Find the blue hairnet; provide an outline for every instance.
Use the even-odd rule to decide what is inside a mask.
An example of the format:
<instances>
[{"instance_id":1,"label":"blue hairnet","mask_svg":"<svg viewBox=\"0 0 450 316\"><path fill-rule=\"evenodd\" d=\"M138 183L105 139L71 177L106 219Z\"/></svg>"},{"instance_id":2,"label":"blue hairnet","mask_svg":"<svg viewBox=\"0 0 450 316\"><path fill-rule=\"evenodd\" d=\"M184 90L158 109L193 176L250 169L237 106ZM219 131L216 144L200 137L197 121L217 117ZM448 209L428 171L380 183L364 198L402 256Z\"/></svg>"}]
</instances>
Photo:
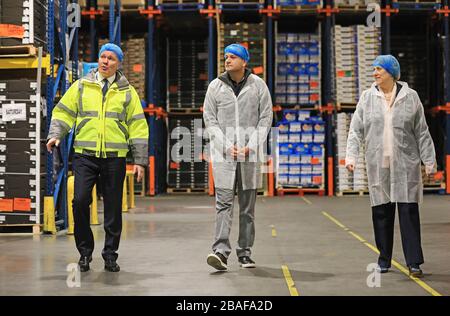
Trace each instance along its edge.
<instances>
[{"instance_id":1,"label":"blue hairnet","mask_svg":"<svg viewBox=\"0 0 450 316\"><path fill-rule=\"evenodd\" d=\"M375 60L373 64L374 67L381 67L394 77L395 81L400 79L400 65L398 61L394 56L390 55L379 55Z\"/></svg>"},{"instance_id":2,"label":"blue hairnet","mask_svg":"<svg viewBox=\"0 0 450 316\"><path fill-rule=\"evenodd\" d=\"M235 55L241 58L246 62L248 62L250 58L248 50L243 46L239 44L230 44L232 45L228 45L225 49L225 54L228 53L234 54Z\"/></svg>"},{"instance_id":3,"label":"blue hairnet","mask_svg":"<svg viewBox=\"0 0 450 316\"><path fill-rule=\"evenodd\" d=\"M122 62L123 58L123 52L120 47L115 44L111 43L107 43L102 46L99 53L99 57L105 51L110 51L116 54L116 55L120 62Z\"/></svg>"}]
</instances>

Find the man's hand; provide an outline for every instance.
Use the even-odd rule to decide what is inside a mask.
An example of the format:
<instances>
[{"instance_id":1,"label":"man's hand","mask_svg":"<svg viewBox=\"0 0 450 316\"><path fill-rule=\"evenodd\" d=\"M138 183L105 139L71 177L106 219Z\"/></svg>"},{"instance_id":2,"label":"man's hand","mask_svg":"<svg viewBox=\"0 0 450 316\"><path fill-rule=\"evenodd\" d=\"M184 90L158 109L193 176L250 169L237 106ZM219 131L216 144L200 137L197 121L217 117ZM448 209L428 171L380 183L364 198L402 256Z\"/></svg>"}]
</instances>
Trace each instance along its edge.
<instances>
[{"instance_id":1,"label":"man's hand","mask_svg":"<svg viewBox=\"0 0 450 316\"><path fill-rule=\"evenodd\" d=\"M250 151L249 147L245 147L239 150L239 154L244 157L248 157L250 152Z\"/></svg>"},{"instance_id":2,"label":"man's hand","mask_svg":"<svg viewBox=\"0 0 450 316\"><path fill-rule=\"evenodd\" d=\"M434 169L434 165L426 165L425 167L425 171L427 176L433 176L436 172L435 167Z\"/></svg>"},{"instance_id":3,"label":"man's hand","mask_svg":"<svg viewBox=\"0 0 450 316\"><path fill-rule=\"evenodd\" d=\"M48 153L52 153L52 147L54 146L58 147L60 143L60 140L59 140L55 138L50 138L52 139L49 139L46 145Z\"/></svg>"},{"instance_id":4,"label":"man's hand","mask_svg":"<svg viewBox=\"0 0 450 316\"><path fill-rule=\"evenodd\" d=\"M354 170L354 165L352 164L348 164L346 167L348 171L353 172Z\"/></svg>"},{"instance_id":5,"label":"man's hand","mask_svg":"<svg viewBox=\"0 0 450 316\"><path fill-rule=\"evenodd\" d=\"M141 182L142 179L144 175L145 169L143 166L138 165L134 165L134 168L133 173L136 174L137 174L137 181L140 182Z\"/></svg>"},{"instance_id":6,"label":"man's hand","mask_svg":"<svg viewBox=\"0 0 450 316\"><path fill-rule=\"evenodd\" d=\"M230 147L228 151L231 156L233 159L237 159L238 155L239 155L239 151L235 145L231 146L233 147Z\"/></svg>"}]
</instances>

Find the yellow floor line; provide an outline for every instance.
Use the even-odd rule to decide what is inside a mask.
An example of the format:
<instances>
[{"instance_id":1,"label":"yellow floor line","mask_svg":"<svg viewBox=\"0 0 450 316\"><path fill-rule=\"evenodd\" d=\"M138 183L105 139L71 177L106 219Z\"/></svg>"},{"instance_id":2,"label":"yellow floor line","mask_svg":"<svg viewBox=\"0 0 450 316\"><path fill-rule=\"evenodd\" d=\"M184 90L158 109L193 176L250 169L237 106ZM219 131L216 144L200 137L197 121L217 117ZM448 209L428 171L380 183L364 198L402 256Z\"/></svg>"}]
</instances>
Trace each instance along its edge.
<instances>
[{"instance_id":1,"label":"yellow floor line","mask_svg":"<svg viewBox=\"0 0 450 316\"><path fill-rule=\"evenodd\" d=\"M274 227L274 225L271 225L272 231L272 237L277 237L277 233Z\"/></svg>"},{"instance_id":2,"label":"yellow floor line","mask_svg":"<svg viewBox=\"0 0 450 316\"><path fill-rule=\"evenodd\" d=\"M299 293L295 286L295 284L292 278L289 270L287 266L286 265L282 265L282 270L291 296L299 296Z\"/></svg>"},{"instance_id":3,"label":"yellow floor line","mask_svg":"<svg viewBox=\"0 0 450 316\"><path fill-rule=\"evenodd\" d=\"M432 288L426 283L420 279L409 275L408 269L396 261L392 259L392 264L399 270L406 275L420 286L429 293L434 296L441 296L443 295ZM332 216L326 212L321 213L332 221L337 225L342 228L355 238L360 241L376 253L379 254L379 252L377 248L365 240L357 234L351 231L336 219Z\"/></svg>"},{"instance_id":4,"label":"yellow floor line","mask_svg":"<svg viewBox=\"0 0 450 316\"><path fill-rule=\"evenodd\" d=\"M303 197L302 198L308 205L312 205L312 202L307 199L308 198Z\"/></svg>"}]
</instances>

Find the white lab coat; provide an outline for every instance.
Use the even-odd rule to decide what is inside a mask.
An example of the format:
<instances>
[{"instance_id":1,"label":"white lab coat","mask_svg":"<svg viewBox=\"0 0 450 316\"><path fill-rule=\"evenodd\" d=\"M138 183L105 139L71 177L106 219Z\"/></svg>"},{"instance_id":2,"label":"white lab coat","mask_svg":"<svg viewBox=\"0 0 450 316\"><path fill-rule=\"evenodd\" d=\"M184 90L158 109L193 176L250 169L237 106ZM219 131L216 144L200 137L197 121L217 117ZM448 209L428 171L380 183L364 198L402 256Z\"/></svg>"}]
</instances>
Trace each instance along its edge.
<instances>
[{"instance_id":1,"label":"white lab coat","mask_svg":"<svg viewBox=\"0 0 450 316\"><path fill-rule=\"evenodd\" d=\"M355 164L361 142L364 142L366 150L365 154L371 206L375 206L391 202L414 203L422 203L423 195L423 187L421 173L421 160L429 171L436 169L435 149L425 118L423 106L417 93L404 82L397 82L402 86L392 106L392 126L393 130L392 151L389 168L383 168L383 134L386 108L384 104L383 95L376 87L375 83L362 93L351 122L347 143L347 150L346 165Z\"/></svg>"},{"instance_id":2,"label":"white lab coat","mask_svg":"<svg viewBox=\"0 0 450 316\"><path fill-rule=\"evenodd\" d=\"M234 189L237 161L230 159L226 152L231 146L236 145L240 148L247 146L251 149L251 161L240 162L243 190L256 189L261 183L260 167L261 163L261 151L271 126L273 117L271 97L267 86L263 80L256 75L250 74L244 86L236 98L232 88L228 84L217 78L210 83L205 98L203 113L206 130L210 139L210 148L215 188Z\"/></svg>"}]
</instances>

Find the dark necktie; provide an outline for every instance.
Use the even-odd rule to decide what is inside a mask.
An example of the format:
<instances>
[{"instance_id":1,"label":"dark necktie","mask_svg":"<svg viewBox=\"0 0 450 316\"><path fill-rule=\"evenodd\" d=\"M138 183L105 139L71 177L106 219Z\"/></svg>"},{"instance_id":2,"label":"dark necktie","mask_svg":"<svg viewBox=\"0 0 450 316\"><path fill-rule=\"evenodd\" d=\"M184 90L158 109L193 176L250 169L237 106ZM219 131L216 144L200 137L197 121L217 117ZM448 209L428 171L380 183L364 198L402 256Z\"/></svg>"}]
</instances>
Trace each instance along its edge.
<instances>
[{"instance_id":1,"label":"dark necktie","mask_svg":"<svg viewBox=\"0 0 450 316\"><path fill-rule=\"evenodd\" d=\"M104 98L107 92L108 88L108 83L109 83L107 79L105 79L103 80L104 84L102 90L103 98Z\"/></svg>"}]
</instances>

